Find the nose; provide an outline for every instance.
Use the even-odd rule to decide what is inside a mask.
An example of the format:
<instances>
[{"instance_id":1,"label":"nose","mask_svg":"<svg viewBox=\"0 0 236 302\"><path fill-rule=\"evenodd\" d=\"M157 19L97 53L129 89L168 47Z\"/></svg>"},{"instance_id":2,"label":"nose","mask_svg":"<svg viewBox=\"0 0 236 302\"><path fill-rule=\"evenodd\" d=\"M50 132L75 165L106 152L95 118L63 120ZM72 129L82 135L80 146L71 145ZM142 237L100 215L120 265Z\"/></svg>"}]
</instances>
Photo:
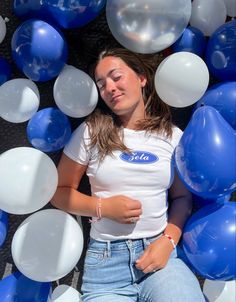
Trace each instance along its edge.
<instances>
[{"instance_id":1,"label":"nose","mask_svg":"<svg viewBox=\"0 0 236 302\"><path fill-rule=\"evenodd\" d=\"M106 85L106 89L108 93L112 93L116 91L116 87L115 82L111 79L107 79Z\"/></svg>"}]
</instances>

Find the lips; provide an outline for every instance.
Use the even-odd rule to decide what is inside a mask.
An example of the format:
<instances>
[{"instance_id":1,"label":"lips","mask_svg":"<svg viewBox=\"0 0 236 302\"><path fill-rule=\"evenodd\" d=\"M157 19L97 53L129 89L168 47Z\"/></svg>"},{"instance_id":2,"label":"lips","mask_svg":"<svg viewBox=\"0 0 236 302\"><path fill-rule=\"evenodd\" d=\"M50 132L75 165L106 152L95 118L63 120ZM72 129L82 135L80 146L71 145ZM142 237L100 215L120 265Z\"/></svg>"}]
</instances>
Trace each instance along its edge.
<instances>
[{"instance_id":1,"label":"lips","mask_svg":"<svg viewBox=\"0 0 236 302\"><path fill-rule=\"evenodd\" d=\"M115 95L111 98L111 102L114 103L118 101L119 101L119 100L122 95L123 94L118 94L120 95Z\"/></svg>"}]
</instances>

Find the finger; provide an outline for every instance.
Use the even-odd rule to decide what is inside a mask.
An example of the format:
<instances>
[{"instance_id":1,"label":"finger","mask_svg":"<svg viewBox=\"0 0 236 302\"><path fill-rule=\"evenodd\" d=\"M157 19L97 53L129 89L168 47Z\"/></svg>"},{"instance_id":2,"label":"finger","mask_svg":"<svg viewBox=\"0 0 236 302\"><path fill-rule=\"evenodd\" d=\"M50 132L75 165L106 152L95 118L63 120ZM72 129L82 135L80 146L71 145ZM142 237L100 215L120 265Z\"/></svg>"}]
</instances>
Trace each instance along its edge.
<instances>
[{"instance_id":1,"label":"finger","mask_svg":"<svg viewBox=\"0 0 236 302\"><path fill-rule=\"evenodd\" d=\"M128 211L128 217L126 218L133 217L140 217L141 213L142 215L142 210L140 209L134 209L136 210L132 210Z\"/></svg>"},{"instance_id":2,"label":"finger","mask_svg":"<svg viewBox=\"0 0 236 302\"><path fill-rule=\"evenodd\" d=\"M137 223L138 220L139 222L140 218L139 216L135 217L132 217L126 218L125 223L128 224L132 224Z\"/></svg>"},{"instance_id":3,"label":"finger","mask_svg":"<svg viewBox=\"0 0 236 302\"><path fill-rule=\"evenodd\" d=\"M150 265L150 259L148 250L146 249L143 254L140 258L136 260L136 267L141 270L143 270L148 266Z\"/></svg>"},{"instance_id":4,"label":"finger","mask_svg":"<svg viewBox=\"0 0 236 302\"><path fill-rule=\"evenodd\" d=\"M125 222L129 223L129 222L133 223L138 221L139 219L140 221L140 216L142 213L142 211L140 210L130 210L126 213L125 218Z\"/></svg>"},{"instance_id":5,"label":"finger","mask_svg":"<svg viewBox=\"0 0 236 302\"><path fill-rule=\"evenodd\" d=\"M157 270L154 265L155 264L152 264L148 266L143 270L143 273L147 274L148 273L154 273L156 270L157 272Z\"/></svg>"},{"instance_id":6,"label":"finger","mask_svg":"<svg viewBox=\"0 0 236 302\"><path fill-rule=\"evenodd\" d=\"M130 209L133 210L141 209L142 205L140 202L141 201L136 200L132 200L132 203L130 205Z\"/></svg>"},{"instance_id":7,"label":"finger","mask_svg":"<svg viewBox=\"0 0 236 302\"><path fill-rule=\"evenodd\" d=\"M149 253L144 254L146 255L143 254L143 256L139 258L136 262L136 267L141 270L145 273L149 273L152 272L157 269L155 265L155 263L154 263L150 260L150 256Z\"/></svg>"}]
</instances>

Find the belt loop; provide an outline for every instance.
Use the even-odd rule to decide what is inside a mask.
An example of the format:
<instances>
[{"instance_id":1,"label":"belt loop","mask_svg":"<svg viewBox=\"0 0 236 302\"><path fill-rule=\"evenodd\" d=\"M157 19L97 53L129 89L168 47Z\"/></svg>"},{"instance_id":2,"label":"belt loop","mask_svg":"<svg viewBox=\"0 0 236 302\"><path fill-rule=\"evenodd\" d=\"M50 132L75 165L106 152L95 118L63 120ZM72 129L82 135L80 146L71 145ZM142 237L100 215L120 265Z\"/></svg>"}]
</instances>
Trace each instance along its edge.
<instances>
[{"instance_id":1,"label":"belt loop","mask_svg":"<svg viewBox=\"0 0 236 302\"><path fill-rule=\"evenodd\" d=\"M143 247L144 249L148 246L150 245L150 241L146 238L141 239L143 240Z\"/></svg>"},{"instance_id":2,"label":"belt loop","mask_svg":"<svg viewBox=\"0 0 236 302\"><path fill-rule=\"evenodd\" d=\"M109 241L105 242L107 243L106 248L106 253L109 258L111 255L111 242Z\"/></svg>"}]
</instances>

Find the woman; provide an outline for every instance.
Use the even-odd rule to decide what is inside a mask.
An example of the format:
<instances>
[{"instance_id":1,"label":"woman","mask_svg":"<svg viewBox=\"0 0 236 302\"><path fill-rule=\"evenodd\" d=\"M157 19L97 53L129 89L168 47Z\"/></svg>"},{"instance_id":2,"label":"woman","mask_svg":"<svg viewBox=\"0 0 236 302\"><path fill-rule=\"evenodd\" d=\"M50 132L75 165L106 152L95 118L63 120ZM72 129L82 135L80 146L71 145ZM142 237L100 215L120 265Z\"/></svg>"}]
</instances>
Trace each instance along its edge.
<instances>
[{"instance_id":1,"label":"woman","mask_svg":"<svg viewBox=\"0 0 236 302\"><path fill-rule=\"evenodd\" d=\"M191 196L174 172L173 161L173 152L183 132L172 124L170 111L167 105L158 99L153 83L154 69L148 58L140 60L140 55L119 48L102 52L95 66L94 76L101 97L105 104L104 108L95 110L74 132L70 141L66 146L58 166L59 184L52 201L54 206L73 214L93 217L91 223L90 240L85 260L82 289L83 301L106 302L140 301L145 302L176 302L205 301L196 278L176 254L176 246L181 236L183 226L191 211ZM76 191L85 172L88 176L90 181L92 197ZM171 200L171 207L168 212L168 193Z\"/></svg>"}]
</instances>

